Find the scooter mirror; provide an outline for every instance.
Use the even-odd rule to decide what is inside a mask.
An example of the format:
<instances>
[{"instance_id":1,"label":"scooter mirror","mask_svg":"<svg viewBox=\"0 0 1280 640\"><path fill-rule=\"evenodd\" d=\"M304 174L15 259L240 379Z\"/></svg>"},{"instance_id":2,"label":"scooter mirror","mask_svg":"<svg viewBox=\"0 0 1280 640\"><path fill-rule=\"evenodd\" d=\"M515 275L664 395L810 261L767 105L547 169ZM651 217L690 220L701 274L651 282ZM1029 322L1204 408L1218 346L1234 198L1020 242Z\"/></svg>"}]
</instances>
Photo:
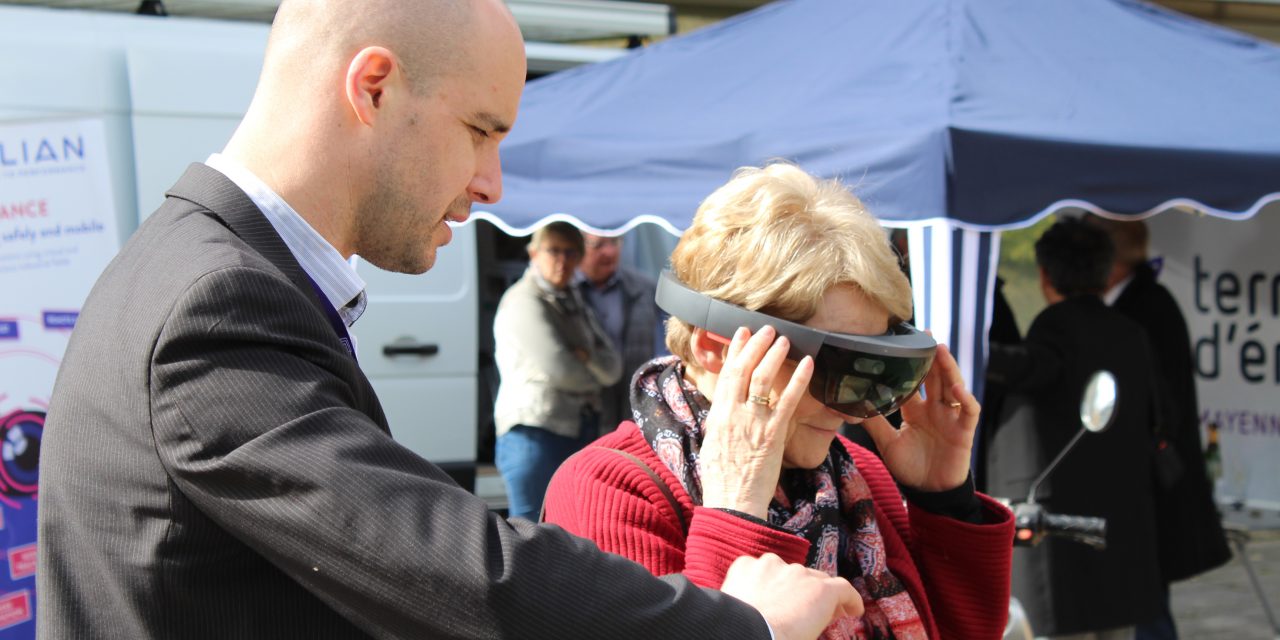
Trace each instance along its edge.
<instances>
[{"instance_id":1,"label":"scooter mirror","mask_svg":"<svg viewBox=\"0 0 1280 640\"><path fill-rule=\"evenodd\" d=\"M1080 416L1083 426L1032 483L1028 493L1027 504L1036 505L1036 496L1039 486L1074 447L1082 436L1087 432L1099 433L1108 428L1113 421L1118 398L1118 389L1114 374L1105 370L1098 370L1090 378L1083 395L1080 407Z\"/></svg>"},{"instance_id":2,"label":"scooter mirror","mask_svg":"<svg viewBox=\"0 0 1280 640\"><path fill-rule=\"evenodd\" d=\"M1117 386L1115 377L1111 372L1104 370L1099 370L1092 375L1085 388L1080 407L1080 419L1084 428L1093 433L1100 433L1109 428L1114 419L1117 400Z\"/></svg>"}]
</instances>

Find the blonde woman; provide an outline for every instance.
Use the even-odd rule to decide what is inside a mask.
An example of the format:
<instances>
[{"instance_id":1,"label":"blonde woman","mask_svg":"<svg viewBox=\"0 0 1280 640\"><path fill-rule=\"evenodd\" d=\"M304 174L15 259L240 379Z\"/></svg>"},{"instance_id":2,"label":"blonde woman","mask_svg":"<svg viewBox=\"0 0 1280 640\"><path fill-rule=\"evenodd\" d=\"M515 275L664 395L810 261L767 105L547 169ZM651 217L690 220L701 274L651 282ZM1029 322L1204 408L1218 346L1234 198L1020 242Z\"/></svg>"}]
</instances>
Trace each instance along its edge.
<instances>
[{"instance_id":1,"label":"blonde woman","mask_svg":"<svg viewBox=\"0 0 1280 640\"><path fill-rule=\"evenodd\" d=\"M700 586L718 587L735 557L768 553L850 580L863 599L863 614L835 619L823 638L1000 638L1007 612L1013 525L1010 511L973 490L968 461L979 410L948 350L903 322L911 316L911 290L880 226L855 197L836 182L817 180L792 165L746 168L705 200L672 256L672 268L659 282L658 303L670 313L666 341L673 356L653 360L636 372L631 393L634 418L565 463L553 479L546 498L546 519L648 567L655 574L683 573ZM878 455L837 435L844 422L861 422L875 441ZM904 422L897 430L883 416L901 408Z\"/></svg>"}]
</instances>

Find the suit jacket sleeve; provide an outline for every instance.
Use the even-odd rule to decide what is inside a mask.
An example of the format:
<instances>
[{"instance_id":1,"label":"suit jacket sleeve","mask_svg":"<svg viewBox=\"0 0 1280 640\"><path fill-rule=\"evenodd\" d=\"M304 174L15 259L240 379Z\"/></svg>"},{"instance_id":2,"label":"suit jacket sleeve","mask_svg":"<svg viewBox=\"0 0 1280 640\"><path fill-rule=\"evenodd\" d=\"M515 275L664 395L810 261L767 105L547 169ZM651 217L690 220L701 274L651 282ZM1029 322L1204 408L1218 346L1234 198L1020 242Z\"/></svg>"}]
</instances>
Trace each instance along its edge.
<instances>
[{"instance_id":1,"label":"suit jacket sleeve","mask_svg":"<svg viewBox=\"0 0 1280 640\"><path fill-rule=\"evenodd\" d=\"M723 594L701 590L682 578L653 579L642 566L595 551L592 545L555 527L506 523L432 465L394 442L375 421L354 407L353 390L332 356L337 344L307 296L278 275L240 266L211 272L194 283L176 302L153 349L151 419L159 455L175 487L212 519L348 619L375 637L528 638L608 637L613 638L673 637L694 628L725 637L769 638L768 629L756 610Z\"/></svg>"}]
</instances>

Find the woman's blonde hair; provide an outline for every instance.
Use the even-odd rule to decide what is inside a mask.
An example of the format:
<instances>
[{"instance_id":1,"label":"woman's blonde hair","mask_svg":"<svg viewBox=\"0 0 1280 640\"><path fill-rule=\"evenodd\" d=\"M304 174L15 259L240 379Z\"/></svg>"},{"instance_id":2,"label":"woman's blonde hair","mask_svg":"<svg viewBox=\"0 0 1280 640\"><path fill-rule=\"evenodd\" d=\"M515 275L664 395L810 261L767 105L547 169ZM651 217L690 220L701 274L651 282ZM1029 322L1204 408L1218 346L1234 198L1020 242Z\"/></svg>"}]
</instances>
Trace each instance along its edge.
<instances>
[{"instance_id":1,"label":"woman's blonde hair","mask_svg":"<svg viewBox=\"0 0 1280 640\"><path fill-rule=\"evenodd\" d=\"M705 199L672 254L671 267L678 279L694 290L737 305L802 324L814 315L826 291L838 285L853 285L886 310L895 324L912 316L911 288L883 228L856 197L836 180L818 180L791 164L777 163L762 168L744 167L736 171L732 179ZM671 353L692 364L689 342L694 326L672 316L667 322L666 343Z\"/></svg>"}]
</instances>

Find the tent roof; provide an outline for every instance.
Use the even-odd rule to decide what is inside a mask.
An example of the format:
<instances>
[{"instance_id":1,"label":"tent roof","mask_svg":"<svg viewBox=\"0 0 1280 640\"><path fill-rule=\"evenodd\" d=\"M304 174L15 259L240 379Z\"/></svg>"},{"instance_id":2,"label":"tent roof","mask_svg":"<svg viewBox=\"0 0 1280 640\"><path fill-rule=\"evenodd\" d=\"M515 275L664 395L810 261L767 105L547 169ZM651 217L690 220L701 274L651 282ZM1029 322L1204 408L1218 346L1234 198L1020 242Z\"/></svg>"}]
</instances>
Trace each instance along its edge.
<instances>
[{"instance_id":1,"label":"tent roof","mask_svg":"<svg viewBox=\"0 0 1280 640\"><path fill-rule=\"evenodd\" d=\"M1181 201L1221 215L1248 215L1280 189L1280 47L1134 0L780 0L711 27L663 42L613 61L564 72L530 83L524 95L519 122L504 145L505 200L487 208L509 231L525 230L551 214L565 214L599 230L626 228L640 216L653 215L679 230L686 227L700 200L725 181L736 167L787 158L815 174L844 179L884 220L906 222L946 217L980 227L1016 226L1065 203L1125 214L1143 214Z\"/></svg>"}]
</instances>

